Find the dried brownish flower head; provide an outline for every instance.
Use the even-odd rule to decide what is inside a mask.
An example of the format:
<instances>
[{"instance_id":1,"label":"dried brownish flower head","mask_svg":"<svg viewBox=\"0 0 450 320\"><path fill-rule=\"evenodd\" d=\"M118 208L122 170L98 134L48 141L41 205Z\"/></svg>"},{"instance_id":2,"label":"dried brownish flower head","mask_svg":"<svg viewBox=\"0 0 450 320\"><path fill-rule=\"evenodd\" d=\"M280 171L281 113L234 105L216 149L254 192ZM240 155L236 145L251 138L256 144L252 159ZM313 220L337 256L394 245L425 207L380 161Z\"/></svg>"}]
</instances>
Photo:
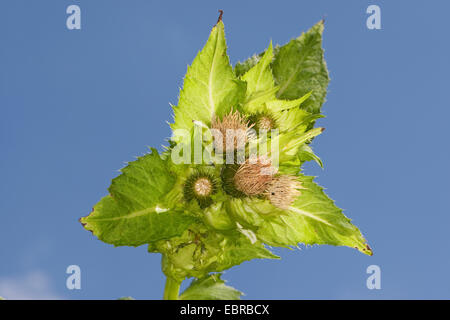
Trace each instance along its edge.
<instances>
[{"instance_id":1,"label":"dried brownish flower head","mask_svg":"<svg viewBox=\"0 0 450 320\"><path fill-rule=\"evenodd\" d=\"M270 182L265 192L266 196L274 206L283 209L288 209L293 203L301 194L300 189L304 189L301 184L295 176L287 175L281 175L273 178Z\"/></svg>"},{"instance_id":2,"label":"dried brownish flower head","mask_svg":"<svg viewBox=\"0 0 450 320\"><path fill-rule=\"evenodd\" d=\"M248 138L248 131L254 125L249 125L249 122L237 111L232 111L221 119L218 117L213 117L211 124L212 133L214 137L214 145L216 152L222 152L225 150L226 153L233 152L236 150L244 148Z\"/></svg>"},{"instance_id":3,"label":"dried brownish flower head","mask_svg":"<svg viewBox=\"0 0 450 320\"><path fill-rule=\"evenodd\" d=\"M235 175L233 180L235 185L238 190L249 196L253 196L263 194L266 189L276 173L277 169L273 167L270 159L264 156L260 156L254 158L248 159L242 164L240 166Z\"/></svg>"}]
</instances>

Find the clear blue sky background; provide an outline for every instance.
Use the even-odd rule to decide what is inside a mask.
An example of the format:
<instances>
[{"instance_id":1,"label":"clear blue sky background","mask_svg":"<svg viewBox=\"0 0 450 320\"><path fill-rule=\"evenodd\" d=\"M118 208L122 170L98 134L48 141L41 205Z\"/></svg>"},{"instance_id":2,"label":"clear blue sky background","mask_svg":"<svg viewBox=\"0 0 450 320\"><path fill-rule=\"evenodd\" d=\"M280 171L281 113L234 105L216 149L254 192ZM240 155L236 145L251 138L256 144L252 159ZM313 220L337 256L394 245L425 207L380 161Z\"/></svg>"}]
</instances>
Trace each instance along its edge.
<instances>
[{"instance_id":1,"label":"clear blue sky background","mask_svg":"<svg viewBox=\"0 0 450 320\"><path fill-rule=\"evenodd\" d=\"M369 257L345 247L310 247L295 251L276 250L284 258L280 261L251 261L227 271L224 278L245 293L247 299L450 298L449 199L450 195L449 104L450 45L448 40L450 3L445 1L218 1L70 0L36 1L2 0L0 6L0 294L7 297L56 297L70 299L115 298L128 295L138 298L160 299L165 281L160 270L160 256L147 254L145 248L112 247L99 241L83 229L77 220L90 212L92 206L105 194L111 180L125 163L146 152L148 146L160 147L170 132L166 121L171 119L170 102L175 104L186 68L206 41L219 9L223 9L230 56L234 63L266 48L270 41L283 44L326 16L324 47L331 78L328 99L323 109L327 117L319 122L328 130L314 141L314 148L325 162L325 171L314 164L307 164L305 173L319 176L318 181L362 230L374 250L374 257ZM77 3L82 9L82 31L69 31L66 27L66 7ZM382 30L367 30L366 25L366 7L377 3L382 9ZM82 290L66 290L66 266L78 264L82 270ZM380 265L382 273L382 290L366 289L366 268L372 264Z\"/></svg>"}]
</instances>

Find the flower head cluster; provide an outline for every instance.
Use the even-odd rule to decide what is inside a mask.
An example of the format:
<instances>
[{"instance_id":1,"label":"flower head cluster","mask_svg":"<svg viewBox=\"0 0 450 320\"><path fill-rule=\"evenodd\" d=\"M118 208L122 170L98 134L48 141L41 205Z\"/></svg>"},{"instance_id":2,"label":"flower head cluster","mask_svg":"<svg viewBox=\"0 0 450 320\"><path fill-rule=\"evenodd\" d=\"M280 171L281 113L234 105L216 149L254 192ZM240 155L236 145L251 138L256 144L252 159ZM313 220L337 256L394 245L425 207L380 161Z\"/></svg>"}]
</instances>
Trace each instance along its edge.
<instances>
[{"instance_id":1,"label":"flower head cluster","mask_svg":"<svg viewBox=\"0 0 450 320\"><path fill-rule=\"evenodd\" d=\"M102 240L115 245L138 246L148 243L149 251L163 254L162 269L169 278L180 281L187 277L201 278L212 272L219 272L248 260L259 258L278 258L267 249L266 245L283 247L318 244L343 245L353 247L367 254L371 252L360 232L314 181L301 172L303 162L314 160L322 166L320 159L311 150L311 143L324 129L316 126L316 120L321 118L320 109L325 97L328 76L321 46L322 21L306 33L274 51L271 43L264 53L232 68L227 57L223 22L219 19L206 44L188 69L174 114L170 144L161 155L155 150L131 163L121 170L122 174L114 179L107 195L95 207L90 215L81 219L82 224Z\"/></svg>"}]
</instances>

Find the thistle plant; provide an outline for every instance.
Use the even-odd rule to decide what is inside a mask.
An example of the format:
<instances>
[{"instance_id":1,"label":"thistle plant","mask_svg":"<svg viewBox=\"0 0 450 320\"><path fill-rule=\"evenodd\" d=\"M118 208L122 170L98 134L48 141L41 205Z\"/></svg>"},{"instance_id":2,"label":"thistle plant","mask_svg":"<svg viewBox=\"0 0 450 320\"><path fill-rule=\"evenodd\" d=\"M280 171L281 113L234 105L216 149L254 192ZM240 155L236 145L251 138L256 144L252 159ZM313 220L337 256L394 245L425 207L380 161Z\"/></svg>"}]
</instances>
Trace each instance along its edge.
<instances>
[{"instance_id":1,"label":"thistle plant","mask_svg":"<svg viewBox=\"0 0 450 320\"><path fill-rule=\"evenodd\" d=\"M125 166L108 189L109 194L100 200L89 215L80 219L83 226L101 240L115 246L135 246L148 245L148 252L162 254L162 270L167 279L163 299L239 299L242 293L226 285L222 279L220 272L252 259L280 259L268 248L323 244L351 247L371 256L372 251L359 231L315 182L313 178L302 173L302 165L308 161L315 161L322 167L321 159L312 151L311 143L324 129L316 126L316 120L322 118L321 107L324 102L329 79L322 47L323 20L299 37L282 46L273 47L271 42L264 52L232 67L227 56L223 22L220 16L205 45L188 68L177 106L173 106L174 117L169 145L160 153L155 149ZM179 293L180 283L188 278L193 278L191 284L183 293Z\"/></svg>"}]
</instances>

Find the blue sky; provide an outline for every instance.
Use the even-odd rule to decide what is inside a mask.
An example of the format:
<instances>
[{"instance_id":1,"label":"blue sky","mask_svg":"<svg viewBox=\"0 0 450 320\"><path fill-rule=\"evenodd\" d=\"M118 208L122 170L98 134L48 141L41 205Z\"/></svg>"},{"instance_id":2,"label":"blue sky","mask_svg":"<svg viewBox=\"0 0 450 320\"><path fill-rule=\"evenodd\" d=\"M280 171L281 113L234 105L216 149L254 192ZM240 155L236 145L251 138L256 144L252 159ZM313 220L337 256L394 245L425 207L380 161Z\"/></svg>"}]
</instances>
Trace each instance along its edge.
<instances>
[{"instance_id":1,"label":"blue sky","mask_svg":"<svg viewBox=\"0 0 450 320\"><path fill-rule=\"evenodd\" d=\"M450 224L450 213L448 208L450 172L448 78L450 72L448 30L450 3L443 1L206 1L46 0L40 1L6 0L0 3L0 296L15 298L113 299L128 295L141 299L160 299L165 281L160 270L160 256L147 254L145 248L112 247L97 240L77 222L105 194L111 180L125 163L146 152L148 146L160 147L170 133L167 121L171 119L169 102L175 104L186 68L206 41L219 9L223 9L230 57L234 63L264 49L270 42L283 44L326 16L324 47L331 78L327 100L323 108L326 118L319 121L327 130L314 141L315 150L325 163L324 171L314 164L306 165L305 173L318 176L318 181L365 235L374 251L374 256L367 257L350 248L318 246L293 250L275 250L284 258L280 261L251 261L227 271L223 278L246 294L246 299L345 299L450 298L450 259L448 231ZM82 272L82 290L66 290L66 267L72 264L80 265ZM380 5L382 16L382 30L367 30L365 9L372 4ZM65 9L72 4L81 6L82 30L67 30ZM381 290L367 290L366 285L366 267L379 264L382 273Z\"/></svg>"}]
</instances>

